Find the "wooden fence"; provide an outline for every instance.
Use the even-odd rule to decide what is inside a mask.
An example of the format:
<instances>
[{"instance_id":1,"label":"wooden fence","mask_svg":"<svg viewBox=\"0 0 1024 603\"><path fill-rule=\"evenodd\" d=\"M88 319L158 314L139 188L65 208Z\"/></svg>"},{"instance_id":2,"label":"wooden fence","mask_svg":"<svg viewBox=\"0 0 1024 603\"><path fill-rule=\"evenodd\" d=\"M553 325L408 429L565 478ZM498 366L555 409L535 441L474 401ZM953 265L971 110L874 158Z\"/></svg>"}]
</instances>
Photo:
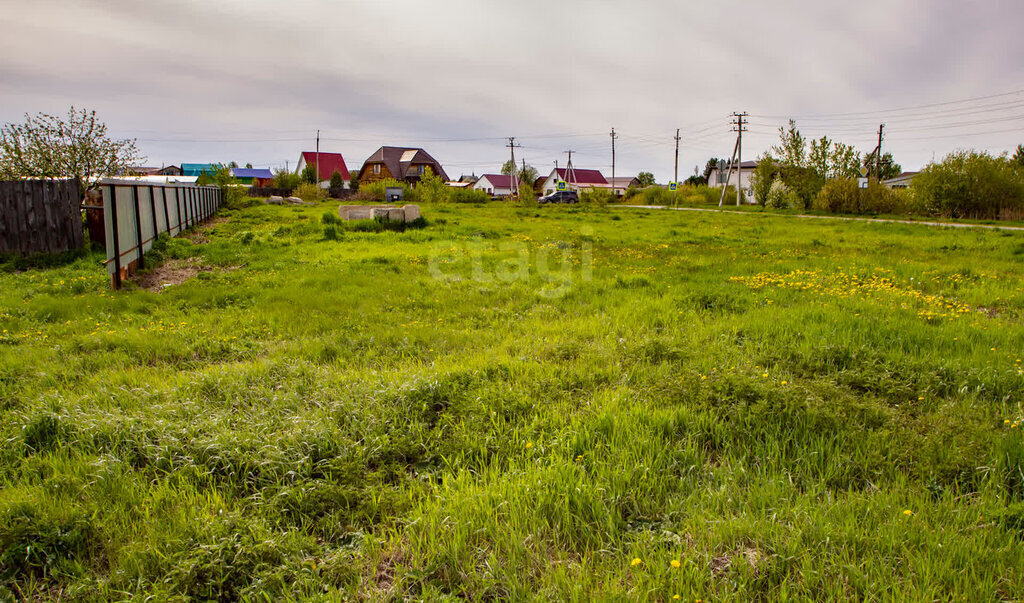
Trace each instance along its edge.
<instances>
[{"instance_id":1,"label":"wooden fence","mask_svg":"<svg viewBox=\"0 0 1024 603\"><path fill-rule=\"evenodd\" d=\"M37 253L56 253L80 248L84 245L79 186L76 180L34 180L0 181L0 252L27 255Z\"/></svg>"},{"instance_id":2,"label":"wooden fence","mask_svg":"<svg viewBox=\"0 0 1024 603\"><path fill-rule=\"evenodd\" d=\"M144 268L144 256L161 233L168 233L173 236L211 217L222 204L222 191L217 186L198 186L190 184L146 184L128 180L101 180L100 185L103 195L103 208L108 270L113 288L120 288L124 277L136 268Z\"/></svg>"}]
</instances>

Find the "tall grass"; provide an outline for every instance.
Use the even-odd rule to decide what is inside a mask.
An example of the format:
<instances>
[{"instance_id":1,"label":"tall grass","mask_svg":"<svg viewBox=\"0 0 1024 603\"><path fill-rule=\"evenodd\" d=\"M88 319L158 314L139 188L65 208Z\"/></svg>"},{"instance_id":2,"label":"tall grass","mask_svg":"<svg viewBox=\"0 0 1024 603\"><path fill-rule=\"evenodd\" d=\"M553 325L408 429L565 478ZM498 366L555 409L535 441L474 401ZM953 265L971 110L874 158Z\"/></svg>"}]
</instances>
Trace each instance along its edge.
<instances>
[{"instance_id":1,"label":"tall grass","mask_svg":"<svg viewBox=\"0 0 1024 603\"><path fill-rule=\"evenodd\" d=\"M230 211L193 241L169 240L167 252L204 268L195 278L155 293L134 287L112 293L96 256L0 277L0 599L271 599L673 600L830 599L1003 600L1024 593L1022 534L1024 483L1021 244L1014 235L889 224L825 223L739 215L549 207L541 211L498 204L426 206L424 227L402 231L346 228L331 207L259 206ZM569 275L553 289L551 272L564 264Z\"/></svg>"}]
</instances>

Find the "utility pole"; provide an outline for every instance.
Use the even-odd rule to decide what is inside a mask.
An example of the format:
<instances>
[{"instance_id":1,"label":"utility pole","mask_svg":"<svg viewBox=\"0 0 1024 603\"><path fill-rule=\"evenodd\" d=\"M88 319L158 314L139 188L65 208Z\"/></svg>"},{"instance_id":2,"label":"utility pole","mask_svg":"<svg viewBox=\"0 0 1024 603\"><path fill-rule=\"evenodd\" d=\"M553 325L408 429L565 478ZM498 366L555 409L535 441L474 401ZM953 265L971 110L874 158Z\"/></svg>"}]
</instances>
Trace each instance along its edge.
<instances>
[{"instance_id":1,"label":"utility pole","mask_svg":"<svg viewBox=\"0 0 1024 603\"><path fill-rule=\"evenodd\" d=\"M680 134L680 130L677 128L676 134L674 138L675 142L675 157L674 180L673 180L678 186L678 164L679 152Z\"/></svg>"},{"instance_id":2,"label":"utility pole","mask_svg":"<svg viewBox=\"0 0 1024 603\"><path fill-rule=\"evenodd\" d=\"M575 181L572 163L572 154L576 151L572 150L565 151L568 155L568 160L566 170L566 181L571 188Z\"/></svg>"},{"instance_id":3,"label":"utility pole","mask_svg":"<svg viewBox=\"0 0 1024 603\"><path fill-rule=\"evenodd\" d=\"M316 175L317 185L318 187L321 180L320 175L319 150L319 144L320 132L321 131L317 130L316 145Z\"/></svg>"},{"instance_id":4,"label":"utility pole","mask_svg":"<svg viewBox=\"0 0 1024 603\"><path fill-rule=\"evenodd\" d=\"M734 124L734 131L738 133L736 148L737 162L737 198L736 205L739 206L741 202L742 188L742 133L746 131L746 125L743 120L749 115L745 112L741 113L734 112L733 116L735 119Z\"/></svg>"},{"instance_id":5,"label":"utility pole","mask_svg":"<svg viewBox=\"0 0 1024 603\"><path fill-rule=\"evenodd\" d=\"M610 135L611 139L611 146L612 168L612 183L611 191L614 198L615 192L615 140L617 136L612 126Z\"/></svg>"},{"instance_id":6,"label":"utility pole","mask_svg":"<svg viewBox=\"0 0 1024 603\"><path fill-rule=\"evenodd\" d=\"M876 176L880 183L881 179L881 152L882 148L883 136L884 123L880 124L878 134L878 146L876 150Z\"/></svg>"},{"instance_id":7,"label":"utility pole","mask_svg":"<svg viewBox=\"0 0 1024 603\"><path fill-rule=\"evenodd\" d=\"M513 195L517 199L519 198L519 194L517 180L515 171L516 169L516 164L514 154L514 149L519 146L515 142L515 137L508 137L509 142L507 146L510 148L511 166L511 172Z\"/></svg>"}]
</instances>

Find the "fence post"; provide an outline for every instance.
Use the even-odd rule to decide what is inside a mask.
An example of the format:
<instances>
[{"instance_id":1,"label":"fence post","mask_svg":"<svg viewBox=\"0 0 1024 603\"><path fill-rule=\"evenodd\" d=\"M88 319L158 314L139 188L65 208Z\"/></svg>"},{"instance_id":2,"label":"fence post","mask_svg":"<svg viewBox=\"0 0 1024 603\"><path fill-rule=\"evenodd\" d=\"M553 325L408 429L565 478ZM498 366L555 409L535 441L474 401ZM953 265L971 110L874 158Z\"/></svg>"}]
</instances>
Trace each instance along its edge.
<instances>
[{"instance_id":1,"label":"fence post","mask_svg":"<svg viewBox=\"0 0 1024 603\"><path fill-rule=\"evenodd\" d=\"M169 219L169 215L167 197L167 187L161 187L162 195L163 211L165 219L165 227L168 234L170 237L171 229Z\"/></svg>"},{"instance_id":2,"label":"fence post","mask_svg":"<svg viewBox=\"0 0 1024 603\"><path fill-rule=\"evenodd\" d=\"M140 208L138 196L138 185L132 185L132 195L134 203L135 213L135 224L136 230L137 252L138 258L137 262L140 269L144 269L144 264L142 251L141 226L141 221Z\"/></svg>"},{"instance_id":3,"label":"fence post","mask_svg":"<svg viewBox=\"0 0 1024 603\"><path fill-rule=\"evenodd\" d=\"M151 185L149 187L149 193L152 216L153 228L153 236L154 242L157 237L159 233L157 218L155 207L155 187Z\"/></svg>"},{"instance_id":4,"label":"fence post","mask_svg":"<svg viewBox=\"0 0 1024 603\"><path fill-rule=\"evenodd\" d=\"M122 285L121 278L121 268L118 225L117 203L116 194L116 185L109 185L109 192L111 201L110 208L110 214L112 226L112 238L114 257L113 257L115 269L114 272L114 289L120 289Z\"/></svg>"}]
</instances>

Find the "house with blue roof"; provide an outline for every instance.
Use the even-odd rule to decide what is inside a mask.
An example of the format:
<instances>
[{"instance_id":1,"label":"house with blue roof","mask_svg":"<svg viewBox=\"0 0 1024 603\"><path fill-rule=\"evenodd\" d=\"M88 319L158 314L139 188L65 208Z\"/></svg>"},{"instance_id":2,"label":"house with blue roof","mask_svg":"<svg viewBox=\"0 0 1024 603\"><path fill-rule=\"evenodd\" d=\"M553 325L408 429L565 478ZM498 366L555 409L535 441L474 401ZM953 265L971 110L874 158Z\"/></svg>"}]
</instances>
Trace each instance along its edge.
<instances>
[{"instance_id":1,"label":"house with blue roof","mask_svg":"<svg viewBox=\"0 0 1024 603\"><path fill-rule=\"evenodd\" d=\"M231 168L231 175L241 183L259 186L268 186L272 185L274 176L270 169L262 168Z\"/></svg>"}]
</instances>

